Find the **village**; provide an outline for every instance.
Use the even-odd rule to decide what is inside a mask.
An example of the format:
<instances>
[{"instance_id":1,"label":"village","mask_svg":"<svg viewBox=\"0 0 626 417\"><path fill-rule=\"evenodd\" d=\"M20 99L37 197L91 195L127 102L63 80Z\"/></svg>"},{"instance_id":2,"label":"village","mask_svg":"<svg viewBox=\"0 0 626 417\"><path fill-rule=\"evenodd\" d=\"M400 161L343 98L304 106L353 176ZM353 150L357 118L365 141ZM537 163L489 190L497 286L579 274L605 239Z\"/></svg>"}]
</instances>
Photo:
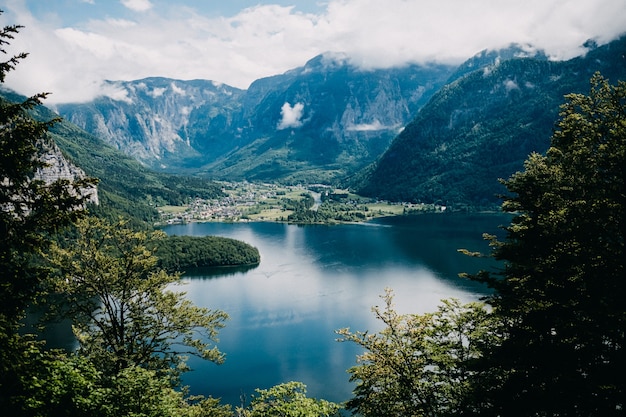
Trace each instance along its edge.
<instances>
[{"instance_id":1,"label":"village","mask_svg":"<svg viewBox=\"0 0 626 417\"><path fill-rule=\"evenodd\" d=\"M282 185L266 183L234 182L222 182L222 189L226 196L221 198L208 200L196 198L181 206L163 206L158 208L162 225L213 221L222 222L269 221L288 221L290 215L294 213L293 204L311 196L314 202L311 210L317 211L324 199L326 204L331 204L363 214L359 218L366 220L377 217L392 216L428 211L445 211L446 207L429 204L397 203L376 200L352 194L345 190L338 190L326 185ZM339 198L328 198L328 196Z\"/></svg>"}]
</instances>

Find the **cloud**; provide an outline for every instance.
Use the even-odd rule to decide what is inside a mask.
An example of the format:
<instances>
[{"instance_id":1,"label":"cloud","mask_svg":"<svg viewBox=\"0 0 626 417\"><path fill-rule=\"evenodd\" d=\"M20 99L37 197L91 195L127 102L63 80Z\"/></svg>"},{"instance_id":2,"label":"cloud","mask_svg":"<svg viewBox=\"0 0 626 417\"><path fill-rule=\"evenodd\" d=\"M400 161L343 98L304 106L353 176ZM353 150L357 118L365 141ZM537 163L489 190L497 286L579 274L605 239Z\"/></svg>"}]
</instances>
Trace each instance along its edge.
<instances>
[{"instance_id":1,"label":"cloud","mask_svg":"<svg viewBox=\"0 0 626 417\"><path fill-rule=\"evenodd\" d=\"M393 127L389 127L384 125L378 120L374 120L374 122L370 123L363 123L350 126L346 129L349 131L376 131L393 129Z\"/></svg>"},{"instance_id":2,"label":"cloud","mask_svg":"<svg viewBox=\"0 0 626 417\"><path fill-rule=\"evenodd\" d=\"M507 79L507 80L503 82L503 84L507 92L508 93L512 91L513 90L519 90L519 87L517 83L513 80Z\"/></svg>"},{"instance_id":3,"label":"cloud","mask_svg":"<svg viewBox=\"0 0 626 417\"><path fill-rule=\"evenodd\" d=\"M121 0L121 3L126 7L131 10L139 12L143 12L151 9L153 6L149 0Z\"/></svg>"},{"instance_id":4,"label":"cloud","mask_svg":"<svg viewBox=\"0 0 626 417\"><path fill-rule=\"evenodd\" d=\"M29 52L29 57L7 77L7 86L25 94L52 90L51 102L84 101L97 94L104 80L133 80L151 76L160 76L178 79L208 79L245 89L257 78L278 74L302 65L311 58L326 51L339 52L353 63L365 68L382 68L410 63L439 62L458 64L483 49L504 47L513 41L543 49L554 59L566 59L585 52L581 46L587 39L594 38L601 46L626 30L626 2L622 0L527 0L523 2L505 0L440 0L433 2L398 0L329 0L316 13L299 11L297 6L259 5L245 9L229 17L222 17L181 5L178 0L153 4L147 0L124 0L123 4L131 10L151 13L116 13L112 7L107 15L94 7L93 16L69 25L63 25L62 12L51 10L45 19L33 16L23 0L8 0L0 17L0 24L18 23L25 26L12 43L11 50ZM188 2L196 7L209 7L204 4ZM58 18L48 17L58 12Z\"/></svg>"},{"instance_id":5,"label":"cloud","mask_svg":"<svg viewBox=\"0 0 626 417\"><path fill-rule=\"evenodd\" d=\"M129 92L124 88L118 85L106 83L108 84L103 85L100 91L103 96L111 98L112 100L124 102L128 104L132 104L133 102L129 96Z\"/></svg>"},{"instance_id":6,"label":"cloud","mask_svg":"<svg viewBox=\"0 0 626 417\"><path fill-rule=\"evenodd\" d=\"M301 127L303 123L302 120L303 112L304 108L304 104L299 102L292 107L289 102L285 102L281 109L281 114L282 118L277 127L278 130L283 130L289 128L296 128Z\"/></svg>"},{"instance_id":7,"label":"cloud","mask_svg":"<svg viewBox=\"0 0 626 417\"><path fill-rule=\"evenodd\" d=\"M163 95L167 89L168 88L160 88L156 87L151 91L147 93L149 95L154 98L155 98L159 97Z\"/></svg>"},{"instance_id":8,"label":"cloud","mask_svg":"<svg viewBox=\"0 0 626 417\"><path fill-rule=\"evenodd\" d=\"M170 86L174 93L175 93L181 96L185 96L186 94L185 90L179 87L173 82L172 82Z\"/></svg>"}]
</instances>

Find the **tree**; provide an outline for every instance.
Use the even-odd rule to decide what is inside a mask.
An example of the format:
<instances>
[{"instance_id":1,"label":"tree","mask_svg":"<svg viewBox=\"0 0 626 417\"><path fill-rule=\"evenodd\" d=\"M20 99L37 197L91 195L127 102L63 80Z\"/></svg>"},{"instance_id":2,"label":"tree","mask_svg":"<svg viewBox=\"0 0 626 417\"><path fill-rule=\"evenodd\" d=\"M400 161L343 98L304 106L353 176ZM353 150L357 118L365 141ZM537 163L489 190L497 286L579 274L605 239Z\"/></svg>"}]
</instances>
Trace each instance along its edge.
<instances>
[{"instance_id":1,"label":"tree","mask_svg":"<svg viewBox=\"0 0 626 417\"><path fill-rule=\"evenodd\" d=\"M94 364L85 358L75 355L60 355L43 360L35 381L29 384L29 390L20 398L27 415L36 416L73 417L117 417L121 416L170 417L232 417L231 406L219 405L219 400L211 398L185 397L185 392L175 390L171 385L171 380L166 376L160 376L154 371L135 366L126 368L113 377L107 377L95 368Z\"/></svg>"},{"instance_id":2,"label":"tree","mask_svg":"<svg viewBox=\"0 0 626 417\"><path fill-rule=\"evenodd\" d=\"M502 326L503 341L491 347L482 358L481 366L491 377L476 385L475 397L483 399L483 415L530 416L602 416L623 415L626 409L626 306L625 238L626 234L626 83L620 82L614 87L598 74L592 77L590 95L570 94L561 109L560 119L546 155L532 154L525 163L524 170L504 182L511 195L504 198L503 211L516 214L506 232L506 239L503 243L489 235L495 258L505 263L502 273L480 272L473 279L488 283L495 291L488 301Z\"/></svg>"},{"instance_id":3,"label":"tree","mask_svg":"<svg viewBox=\"0 0 626 417\"><path fill-rule=\"evenodd\" d=\"M237 415L240 417L324 417L337 416L340 408L337 404L323 400L319 400L306 397L306 386L302 383L293 381L277 385L267 390L257 389L256 391L258 395L253 398L250 405L246 408L237 408Z\"/></svg>"},{"instance_id":4,"label":"tree","mask_svg":"<svg viewBox=\"0 0 626 417\"><path fill-rule=\"evenodd\" d=\"M146 417L232 417L231 406L219 404L219 400L212 398L185 398L184 393L173 389L169 377L159 376L157 372L133 365L122 370L113 379L109 388L103 390L102 406L97 410L105 417L131 416Z\"/></svg>"},{"instance_id":5,"label":"tree","mask_svg":"<svg viewBox=\"0 0 626 417\"><path fill-rule=\"evenodd\" d=\"M94 184L93 180L76 181L61 180L48 184L35 178L35 173L45 165L40 158L49 143L47 131L58 120L38 121L29 116L29 111L41 104L47 93L40 93L18 103L9 102L0 96L0 408L7 411L22 407L17 400L24 388L22 376L28 374L38 355L25 354L37 348L29 338L19 334L20 322L28 306L33 303L42 290L42 286L46 279L46 270L42 268L38 260L41 253L50 243L52 234L83 214L84 199L79 189ZM17 25L3 27L0 31L0 52L6 55L6 47L22 27ZM0 63L0 83L4 83L5 78L27 54L20 53Z\"/></svg>"},{"instance_id":6,"label":"tree","mask_svg":"<svg viewBox=\"0 0 626 417\"><path fill-rule=\"evenodd\" d=\"M457 415L466 410L465 399L475 375L470 370L470 364L481 355L482 346L495 336L490 327L490 315L481 303L462 304L457 300L443 300L437 312L422 314L399 314L393 307L393 294L389 288L382 298L385 303L384 309L376 306L373 310L376 316L386 327L378 333L360 332L353 333L347 328L338 331L344 341L354 342L367 350L358 359L360 364L350 369L351 381L358 381L354 391L355 397L347 402L347 408L362 416L434 416Z\"/></svg>"},{"instance_id":7,"label":"tree","mask_svg":"<svg viewBox=\"0 0 626 417\"><path fill-rule=\"evenodd\" d=\"M140 366L150 370L173 372L175 376L184 364L182 354L193 354L218 363L223 362L223 354L212 343L216 342L218 330L223 327L227 314L222 311L196 307L184 297L184 293L171 291L172 286L180 283L180 276L156 268L157 259L153 254L157 240L165 236L163 232L134 231L126 228L123 221L113 224L93 218L78 222L78 238L63 247L54 245L49 259L58 270L57 290L65 301L67 317L73 318L75 333L80 343L80 351L95 362L103 372L114 375L131 366Z\"/></svg>"}]
</instances>

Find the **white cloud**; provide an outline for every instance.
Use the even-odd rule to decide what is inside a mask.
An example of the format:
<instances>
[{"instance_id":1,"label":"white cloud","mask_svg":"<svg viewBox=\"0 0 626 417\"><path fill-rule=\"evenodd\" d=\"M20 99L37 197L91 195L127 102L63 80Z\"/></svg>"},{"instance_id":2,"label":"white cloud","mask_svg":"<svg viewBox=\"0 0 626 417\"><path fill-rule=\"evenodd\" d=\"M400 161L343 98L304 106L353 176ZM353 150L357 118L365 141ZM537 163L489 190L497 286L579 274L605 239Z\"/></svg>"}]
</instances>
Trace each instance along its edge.
<instances>
[{"instance_id":1,"label":"white cloud","mask_svg":"<svg viewBox=\"0 0 626 417\"><path fill-rule=\"evenodd\" d=\"M132 104L133 102L129 96L129 92L125 88L118 86L110 84L105 84L100 91L102 96L108 97L116 101L122 101L128 104Z\"/></svg>"},{"instance_id":2,"label":"white cloud","mask_svg":"<svg viewBox=\"0 0 626 417\"><path fill-rule=\"evenodd\" d=\"M110 14L82 20L79 25L63 26L59 17L39 20L30 13L24 0L8 0L0 19L0 25L18 23L26 27L17 36L10 50L30 52L29 58L7 77L7 86L25 94L52 90L51 102L88 100L96 94L103 80L132 80L152 76L161 76L179 79L207 79L246 89L252 81L261 77L282 73L325 51L341 52L354 63L369 68L430 61L460 63L482 49L501 47L513 42L544 48L552 57L567 59L585 51L579 46L592 37L601 45L626 31L626 0L528 0L524 2L509 0L439 0L435 2L396 0L329 0L320 13L302 13L295 6L261 5L248 8L231 17L221 17L205 14L183 7L174 0L154 6L148 0L125 0L125 6L136 11L151 11L130 16Z\"/></svg>"},{"instance_id":3,"label":"white cloud","mask_svg":"<svg viewBox=\"0 0 626 417\"><path fill-rule=\"evenodd\" d=\"M127 29L135 26L138 24L134 21L133 21L125 19L115 19L109 18L105 20L106 24L111 26L112 27L116 27L120 29Z\"/></svg>"},{"instance_id":4,"label":"white cloud","mask_svg":"<svg viewBox=\"0 0 626 417\"><path fill-rule=\"evenodd\" d=\"M346 129L349 131L370 131L391 130L397 127L383 125L379 120L375 120L371 123L363 123L350 126Z\"/></svg>"},{"instance_id":5,"label":"white cloud","mask_svg":"<svg viewBox=\"0 0 626 417\"><path fill-rule=\"evenodd\" d=\"M149 95L154 98L156 98L162 96L167 89L168 88L159 88L157 87L152 90L153 91L148 92L148 96Z\"/></svg>"},{"instance_id":6,"label":"white cloud","mask_svg":"<svg viewBox=\"0 0 626 417\"><path fill-rule=\"evenodd\" d=\"M151 9L153 6L149 0L121 0L121 3L126 7L134 11L141 12L143 12Z\"/></svg>"},{"instance_id":7,"label":"white cloud","mask_svg":"<svg viewBox=\"0 0 626 417\"><path fill-rule=\"evenodd\" d=\"M281 114L282 118L277 127L278 130L281 130L289 128L296 128L301 127L303 123L302 119L304 108L304 104L299 102L293 105L293 107L286 101L281 108Z\"/></svg>"},{"instance_id":8,"label":"white cloud","mask_svg":"<svg viewBox=\"0 0 626 417\"><path fill-rule=\"evenodd\" d=\"M186 94L185 90L179 87L173 82L170 85L174 93L175 93L181 96L185 96Z\"/></svg>"},{"instance_id":9,"label":"white cloud","mask_svg":"<svg viewBox=\"0 0 626 417\"><path fill-rule=\"evenodd\" d=\"M503 84L507 92L507 93L513 90L519 90L519 87L516 81L508 79L509 80L504 81Z\"/></svg>"}]
</instances>

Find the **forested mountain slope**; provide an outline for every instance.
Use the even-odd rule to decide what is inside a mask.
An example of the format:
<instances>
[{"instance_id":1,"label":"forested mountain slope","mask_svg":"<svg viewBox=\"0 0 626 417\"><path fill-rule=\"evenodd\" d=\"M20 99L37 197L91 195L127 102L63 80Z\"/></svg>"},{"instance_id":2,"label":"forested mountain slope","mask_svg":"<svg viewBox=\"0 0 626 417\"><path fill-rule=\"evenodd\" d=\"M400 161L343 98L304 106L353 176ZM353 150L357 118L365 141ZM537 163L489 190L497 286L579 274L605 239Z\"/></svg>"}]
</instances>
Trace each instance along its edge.
<instances>
[{"instance_id":1,"label":"forested mountain slope","mask_svg":"<svg viewBox=\"0 0 626 417\"><path fill-rule=\"evenodd\" d=\"M405 128L375 165L369 168L353 185L363 194L390 200L436 203L461 207L469 205L475 207L497 205L497 194L505 191L498 181L521 169L523 162L531 151L543 152L547 149L552 131L566 93L588 93L590 77L598 70L613 83L626 79L626 37L608 44L589 51L585 56L562 62L547 61L543 56L516 58L500 61L469 72L442 88Z\"/></svg>"}]
</instances>

